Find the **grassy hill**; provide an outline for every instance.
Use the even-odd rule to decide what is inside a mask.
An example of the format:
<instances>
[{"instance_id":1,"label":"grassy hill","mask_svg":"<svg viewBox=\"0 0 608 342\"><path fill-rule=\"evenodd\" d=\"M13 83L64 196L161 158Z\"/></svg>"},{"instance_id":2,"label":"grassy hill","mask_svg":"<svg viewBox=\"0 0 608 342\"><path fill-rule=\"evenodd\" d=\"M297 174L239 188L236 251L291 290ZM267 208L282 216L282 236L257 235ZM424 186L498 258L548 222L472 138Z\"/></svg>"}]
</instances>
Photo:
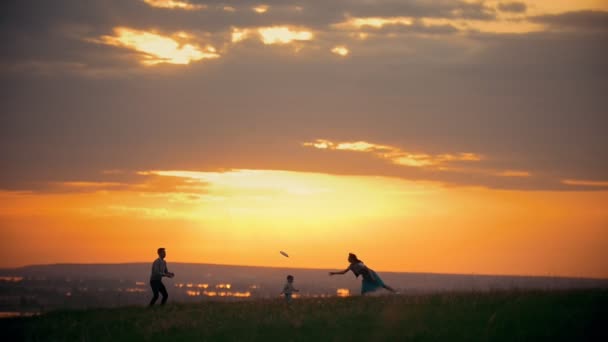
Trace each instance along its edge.
<instances>
[{"instance_id":1,"label":"grassy hill","mask_svg":"<svg viewBox=\"0 0 608 342\"><path fill-rule=\"evenodd\" d=\"M591 341L608 341L608 290L536 291L515 291L448 293L425 295L392 295L373 297L327 298L295 300L289 307L281 300L267 300L232 302L208 302L197 304L169 304L164 307L147 308L141 307L53 312L37 317L4 319L0 320L1 335L12 340L41 341L134 341L138 340L161 341L369 341Z\"/></svg>"}]
</instances>

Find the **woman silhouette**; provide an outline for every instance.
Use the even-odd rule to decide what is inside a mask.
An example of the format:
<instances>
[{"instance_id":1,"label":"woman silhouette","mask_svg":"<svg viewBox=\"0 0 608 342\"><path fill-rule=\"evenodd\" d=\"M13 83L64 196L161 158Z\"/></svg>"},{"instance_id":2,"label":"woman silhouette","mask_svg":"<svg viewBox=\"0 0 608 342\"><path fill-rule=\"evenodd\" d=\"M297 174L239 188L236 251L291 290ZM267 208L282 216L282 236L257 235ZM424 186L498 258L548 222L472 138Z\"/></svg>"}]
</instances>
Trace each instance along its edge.
<instances>
[{"instance_id":1,"label":"woman silhouette","mask_svg":"<svg viewBox=\"0 0 608 342\"><path fill-rule=\"evenodd\" d=\"M362 295L376 290L381 287L393 292L397 292L392 288L384 283L380 277L378 276L376 272L366 266L362 261L358 259L356 255L352 253L349 253L348 260L350 264L345 270L341 271L333 272L329 272L330 276L334 275L343 274L347 273L350 269L357 278L360 274L362 277L362 282L361 293Z\"/></svg>"}]
</instances>

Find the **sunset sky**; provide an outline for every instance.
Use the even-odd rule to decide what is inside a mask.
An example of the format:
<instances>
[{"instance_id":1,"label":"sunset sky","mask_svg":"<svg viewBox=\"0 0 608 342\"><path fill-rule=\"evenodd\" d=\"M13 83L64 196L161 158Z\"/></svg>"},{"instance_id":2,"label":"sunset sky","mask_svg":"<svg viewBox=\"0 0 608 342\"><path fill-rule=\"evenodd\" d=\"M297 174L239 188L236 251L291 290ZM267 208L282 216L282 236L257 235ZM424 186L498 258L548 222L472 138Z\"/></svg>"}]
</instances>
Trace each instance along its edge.
<instances>
[{"instance_id":1,"label":"sunset sky","mask_svg":"<svg viewBox=\"0 0 608 342\"><path fill-rule=\"evenodd\" d=\"M608 0L473 1L469 0L206 1L186 0L8 0L0 2L0 34L4 43L0 57L0 268L33 264L152 262L157 246L167 248L167 261L312 268L345 268L347 254L352 251L377 271L608 277Z\"/></svg>"}]
</instances>

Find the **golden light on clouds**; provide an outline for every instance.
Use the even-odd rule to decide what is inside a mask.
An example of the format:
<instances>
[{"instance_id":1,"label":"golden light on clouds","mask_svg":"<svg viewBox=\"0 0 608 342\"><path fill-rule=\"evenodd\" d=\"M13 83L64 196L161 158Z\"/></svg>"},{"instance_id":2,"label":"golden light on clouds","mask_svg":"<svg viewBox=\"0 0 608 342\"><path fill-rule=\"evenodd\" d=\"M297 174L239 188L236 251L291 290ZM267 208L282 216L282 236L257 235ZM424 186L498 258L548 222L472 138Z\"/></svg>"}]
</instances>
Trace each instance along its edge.
<instances>
[{"instance_id":1,"label":"golden light on clouds","mask_svg":"<svg viewBox=\"0 0 608 342\"><path fill-rule=\"evenodd\" d=\"M527 21L524 16L518 15L516 19L510 16L506 18L502 14L502 19L500 15L496 20L474 20L439 18L421 18L420 23L425 27L430 27L451 26L462 32L475 31L490 33L526 33L542 31L546 29L545 25L539 23L535 23Z\"/></svg>"},{"instance_id":2,"label":"golden light on clouds","mask_svg":"<svg viewBox=\"0 0 608 342\"><path fill-rule=\"evenodd\" d=\"M262 4L263 5L260 5L253 7L252 8L253 11L259 14L262 14L268 11L269 7L270 6L266 5Z\"/></svg>"},{"instance_id":3,"label":"golden light on clouds","mask_svg":"<svg viewBox=\"0 0 608 342\"><path fill-rule=\"evenodd\" d=\"M176 64L186 64L204 59L213 59L221 57L212 46L207 46L203 48L194 43L188 41L192 40L192 36L184 32L179 32L171 36L165 36L154 32L150 32L132 29L124 27L118 27L114 29L114 36L102 36L99 42L110 45L127 48L141 53L141 63L145 65L155 65L163 63Z\"/></svg>"},{"instance_id":4,"label":"golden light on clouds","mask_svg":"<svg viewBox=\"0 0 608 342\"><path fill-rule=\"evenodd\" d=\"M160 8L172 9L193 10L197 10L204 9L208 6L200 4L192 4L186 1L172 0L143 0L144 2L153 7Z\"/></svg>"},{"instance_id":5,"label":"golden light on clouds","mask_svg":"<svg viewBox=\"0 0 608 342\"><path fill-rule=\"evenodd\" d=\"M527 12L532 15L553 14L561 13L570 11L591 10L608 10L608 1L602 0L575 0L577 1L569 0L521 0L527 7ZM498 1L487 2L490 5L496 6Z\"/></svg>"},{"instance_id":6,"label":"golden light on clouds","mask_svg":"<svg viewBox=\"0 0 608 342\"><path fill-rule=\"evenodd\" d=\"M237 43L254 37L260 39L261 42L267 45L278 44L288 44L297 41L307 41L313 39L313 33L307 29L300 29L287 26L275 26L271 27L247 28L232 28L231 35L231 39L232 43Z\"/></svg>"},{"instance_id":7,"label":"golden light on clouds","mask_svg":"<svg viewBox=\"0 0 608 342\"><path fill-rule=\"evenodd\" d=\"M344 21L333 25L336 29L350 31L357 31L368 28L376 29L380 29L386 26L398 26L411 27L415 25L424 28L432 28L450 26L462 32L475 31L491 33L524 33L541 31L545 29L545 25L527 21L524 14L502 13L494 20L482 20L421 17L423 18L401 17L351 17ZM358 32L360 39L367 39L367 35L362 35Z\"/></svg>"},{"instance_id":8,"label":"golden light on clouds","mask_svg":"<svg viewBox=\"0 0 608 342\"><path fill-rule=\"evenodd\" d=\"M368 152L376 150L389 150L393 149L390 146L380 145L370 143L363 141L358 141L356 142L348 142L336 143L336 144L329 142L329 146L335 146L335 149L340 150L348 150L353 151ZM328 143L327 140L323 142Z\"/></svg>"},{"instance_id":9,"label":"golden light on clouds","mask_svg":"<svg viewBox=\"0 0 608 342\"><path fill-rule=\"evenodd\" d=\"M331 49L331 52L335 54L343 57L347 56L350 52L347 47L343 46L339 45L341 46L335 46L335 47Z\"/></svg>"},{"instance_id":10,"label":"golden light on clouds","mask_svg":"<svg viewBox=\"0 0 608 342\"><path fill-rule=\"evenodd\" d=\"M482 160L482 156L474 153L438 154L435 155L423 153L413 153L404 151L397 147L386 145L380 145L364 141L346 142L334 142L323 139L318 139L311 142L304 142L302 145L306 147L313 147L319 149L340 150L370 153L378 158L390 161L394 164L415 167L439 167L446 163L450 162L459 161L474 162Z\"/></svg>"},{"instance_id":11,"label":"golden light on clouds","mask_svg":"<svg viewBox=\"0 0 608 342\"><path fill-rule=\"evenodd\" d=\"M64 182L58 183L64 186L71 187L87 187L106 188L111 187L118 186L122 185L122 183L114 182L93 182L77 181L74 181L70 182Z\"/></svg>"},{"instance_id":12,"label":"golden light on clouds","mask_svg":"<svg viewBox=\"0 0 608 342\"><path fill-rule=\"evenodd\" d=\"M64 191L68 191L72 190L77 191L104 191L121 188L123 188L127 185L117 182L96 182L74 181L69 182L53 182L48 185L52 188L62 189Z\"/></svg>"},{"instance_id":13,"label":"golden light on clouds","mask_svg":"<svg viewBox=\"0 0 608 342\"><path fill-rule=\"evenodd\" d=\"M298 30L285 26L275 26L271 27L266 27L258 29L258 31L262 38L262 42L267 45L276 44L286 44L290 43L294 41L307 41L312 39L313 35L311 31L305 30Z\"/></svg>"},{"instance_id":14,"label":"golden light on clouds","mask_svg":"<svg viewBox=\"0 0 608 342\"><path fill-rule=\"evenodd\" d=\"M327 148L333 147L334 144L328 140L318 139L316 141L312 142L307 142L303 143L303 146L310 146L314 147L318 149L329 149Z\"/></svg>"},{"instance_id":15,"label":"golden light on clouds","mask_svg":"<svg viewBox=\"0 0 608 342\"><path fill-rule=\"evenodd\" d=\"M561 181L562 184L576 186L597 187L608 187L608 181L596 181L590 180L570 179L565 179Z\"/></svg>"},{"instance_id":16,"label":"golden light on clouds","mask_svg":"<svg viewBox=\"0 0 608 342\"><path fill-rule=\"evenodd\" d=\"M253 31L250 29L245 29L233 28L231 34L231 41L234 43L240 42L248 38Z\"/></svg>"},{"instance_id":17,"label":"golden light on clouds","mask_svg":"<svg viewBox=\"0 0 608 342\"><path fill-rule=\"evenodd\" d=\"M336 27L341 28L361 28L366 26L374 28L381 28L387 25L393 25L410 26L414 23L414 19L410 17L352 17L344 22L335 25Z\"/></svg>"}]
</instances>

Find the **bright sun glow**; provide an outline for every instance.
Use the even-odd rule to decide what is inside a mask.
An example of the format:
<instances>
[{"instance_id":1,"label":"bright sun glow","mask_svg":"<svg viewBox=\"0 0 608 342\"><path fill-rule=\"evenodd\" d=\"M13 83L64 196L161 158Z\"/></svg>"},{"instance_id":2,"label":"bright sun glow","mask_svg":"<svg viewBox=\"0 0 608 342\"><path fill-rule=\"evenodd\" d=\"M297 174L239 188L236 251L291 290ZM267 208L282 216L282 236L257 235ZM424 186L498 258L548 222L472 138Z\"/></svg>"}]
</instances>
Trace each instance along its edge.
<instances>
[{"instance_id":1,"label":"bright sun glow","mask_svg":"<svg viewBox=\"0 0 608 342\"><path fill-rule=\"evenodd\" d=\"M147 65L154 65L162 63L177 64L186 64L204 59L211 59L221 57L211 45L203 48L194 43L188 43L180 44L179 40L188 40L192 38L189 34L182 32L178 32L174 37L164 36L156 33L131 29L124 27L118 27L114 29L114 36L101 36L101 42L110 45L128 48L142 53L141 58L141 63Z\"/></svg>"},{"instance_id":2,"label":"bright sun glow","mask_svg":"<svg viewBox=\"0 0 608 342\"><path fill-rule=\"evenodd\" d=\"M2 249L9 260L22 264L43 262L51 255L54 262L122 262L141 259L158 240L172 247L171 260L273 266L281 266L282 259L277 259L276 251L287 248L301 256L293 260L292 267L316 267L330 263L337 268L343 262L345 252L355 250L380 270L452 272L561 274L606 276L605 264L592 262L605 254L607 242L605 231L608 216L604 208L608 199L606 191L565 192L510 191L441 186L437 184L371 176L346 176L274 170L234 170L223 172L173 171L140 171L141 183L124 184L85 182L68 182L47 193L23 193L0 191L0 217L3 227ZM26 254L22 251L24 243L29 246ZM538 248L549 243L553 248ZM581 263L569 263L574 257ZM513 253L513 246L518 246L518 253Z\"/></svg>"},{"instance_id":3,"label":"bright sun glow","mask_svg":"<svg viewBox=\"0 0 608 342\"><path fill-rule=\"evenodd\" d=\"M153 171L148 174L167 177L177 177L205 184L208 193L201 198L205 201L206 218L224 210L238 211L244 215L250 222L290 218L300 222L338 219L350 222L367 216L402 214L407 212L408 204L407 196L402 196L400 201L395 201L398 196L414 190L419 192L434 186L427 184L403 181L379 177L347 177L324 174L269 170L235 170L226 172Z\"/></svg>"},{"instance_id":4,"label":"bright sun glow","mask_svg":"<svg viewBox=\"0 0 608 342\"><path fill-rule=\"evenodd\" d=\"M138 181L124 184L108 182L65 182L45 193L25 193L0 191L0 219L3 224L2 250L14 264L42 263L52 254L54 262L121 262L141 259L157 241L165 241L173 261L280 266L284 260L275 255L285 247L301 257L290 262L292 267L314 267L343 264L346 251L355 251L380 270L530 274L561 274L606 276L605 265L592 262L604 258L608 243L605 232L608 215L604 209L608 194L604 191L562 192L512 191L442 186L436 183L407 181L402 179L372 176L346 176L317 173L273 170L235 170L218 172L162 171L140 171Z\"/></svg>"}]
</instances>

